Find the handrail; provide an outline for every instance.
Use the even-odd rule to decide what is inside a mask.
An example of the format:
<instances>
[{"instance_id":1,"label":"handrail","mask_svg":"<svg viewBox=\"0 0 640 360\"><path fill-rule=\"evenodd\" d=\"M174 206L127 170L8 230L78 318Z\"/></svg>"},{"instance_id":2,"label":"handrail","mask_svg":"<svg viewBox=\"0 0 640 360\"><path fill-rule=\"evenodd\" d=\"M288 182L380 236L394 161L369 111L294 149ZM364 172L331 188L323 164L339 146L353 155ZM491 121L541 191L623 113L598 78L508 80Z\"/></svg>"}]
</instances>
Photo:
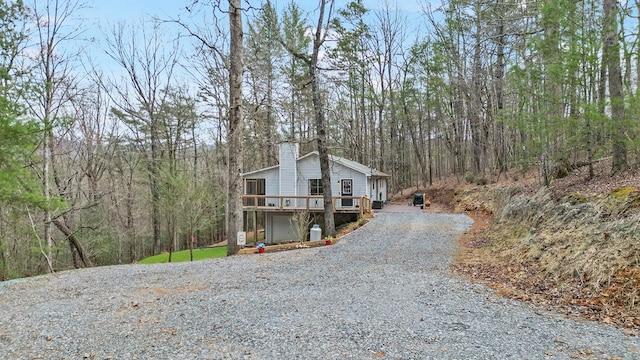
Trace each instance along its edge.
<instances>
[{"instance_id":1,"label":"handrail","mask_svg":"<svg viewBox=\"0 0 640 360\"><path fill-rule=\"evenodd\" d=\"M276 208L282 210L292 209L315 210L323 208L322 202L317 206L311 206L311 200L324 200L323 195L319 195L299 196L301 195L289 196L259 195L248 195L246 194L242 196L243 208L264 209ZM345 209L359 209L361 214L364 212L370 213L371 209L371 199L365 196L332 196L333 208L338 210ZM338 205L338 200L354 200L351 206ZM261 206L259 200L264 200ZM301 201L305 205L300 205Z\"/></svg>"}]
</instances>

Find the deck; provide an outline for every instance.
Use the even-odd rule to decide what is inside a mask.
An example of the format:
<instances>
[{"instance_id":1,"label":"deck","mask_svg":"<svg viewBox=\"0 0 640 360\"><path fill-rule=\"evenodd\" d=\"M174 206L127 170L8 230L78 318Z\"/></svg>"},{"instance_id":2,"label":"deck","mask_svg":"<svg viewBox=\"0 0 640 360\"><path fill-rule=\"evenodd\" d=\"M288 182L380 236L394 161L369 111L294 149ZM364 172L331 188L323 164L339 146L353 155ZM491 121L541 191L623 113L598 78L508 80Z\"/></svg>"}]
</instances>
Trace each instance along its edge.
<instances>
[{"instance_id":1,"label":"deck","mask_svg":"<svg viewBox=\"0 0 640 360\"><path fill-rule=\"evenodd\" d=\"M323 196L280 196L258 195L243 195L243 210L248 211L281 212L307 211L312 212L323 212ZM362 196L334 196L332 197L334 211L338 213L357 213L362 214L371 212L371 201L368 197Z\"/></svg>"}]
</instances>

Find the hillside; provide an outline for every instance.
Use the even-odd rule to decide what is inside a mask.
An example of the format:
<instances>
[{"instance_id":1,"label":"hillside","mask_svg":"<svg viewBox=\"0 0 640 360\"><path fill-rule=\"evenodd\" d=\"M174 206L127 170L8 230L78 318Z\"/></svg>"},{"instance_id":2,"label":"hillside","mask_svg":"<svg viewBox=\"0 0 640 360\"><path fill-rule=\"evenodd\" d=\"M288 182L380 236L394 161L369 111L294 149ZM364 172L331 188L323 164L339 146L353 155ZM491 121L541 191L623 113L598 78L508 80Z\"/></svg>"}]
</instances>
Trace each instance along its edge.
<instances>
[{"instance_id":1,"label":"hillside","mask_svg":"<svg viewBox=\"0 0 640 360\"><path fill-rule=\"evenodd\" d=\"M596 176L587 182L587 168L579 168L564 178L554 180L548 188L541 188L535 176L509 177L499 182L483 186L459 183L442 183L423 190L434 204L430 211L447 211L464 212L475 220L474 227L460 238L460 249L454 269L459 274L492 287L503 296L533 303L542 308L570 315L636 329L640 329L640 168L636 167L613 177L609 175L610 163L602 160L595 168ZM394 201L404 202L407 195L414 192L416 188L403 191Z\"/></svg>"}]
</instances>

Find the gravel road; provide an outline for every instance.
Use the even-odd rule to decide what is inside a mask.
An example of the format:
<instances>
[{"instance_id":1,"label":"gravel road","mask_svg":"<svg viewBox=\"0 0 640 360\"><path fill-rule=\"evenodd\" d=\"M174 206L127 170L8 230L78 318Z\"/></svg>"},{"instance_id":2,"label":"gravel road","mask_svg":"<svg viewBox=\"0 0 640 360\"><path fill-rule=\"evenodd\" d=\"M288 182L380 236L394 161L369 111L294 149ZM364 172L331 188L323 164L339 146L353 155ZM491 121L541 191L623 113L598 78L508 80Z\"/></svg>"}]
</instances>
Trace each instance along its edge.
<instances>
[{"instance_id":1,"label":"gravel road","mask_svg":"<svg viewBox=\"0 0 640 360\"><path fill-rule=\"evenodd\" d=\"M450 271L457 237L472 224L467 216L458 215L410 213L379 213L371 222L333 246L169 265L127 265L87 269L0 283L0 359L640 359L640 338L624 330L602 324L578 321L539 311L524 304L495 296L491 290L458 277Z\"/></svg>"}]
</instances>

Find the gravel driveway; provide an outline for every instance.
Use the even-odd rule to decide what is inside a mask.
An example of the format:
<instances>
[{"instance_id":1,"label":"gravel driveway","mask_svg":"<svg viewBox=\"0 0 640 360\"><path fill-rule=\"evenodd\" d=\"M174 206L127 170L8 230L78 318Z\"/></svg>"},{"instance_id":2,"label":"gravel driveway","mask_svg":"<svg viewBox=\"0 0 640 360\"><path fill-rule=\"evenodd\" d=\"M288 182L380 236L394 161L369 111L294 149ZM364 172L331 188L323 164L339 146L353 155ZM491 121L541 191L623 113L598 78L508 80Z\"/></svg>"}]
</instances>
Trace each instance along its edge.
<instances>
[{"instance_id":1,"label":"gravel driveway","mask_svg":"<svg viewBox=\"0 0 640 360\"><path fill-rule=\"evenodd\" d=\"M640 359L640 339L620 329L596 323L577 321L535 310L524 304L496 297L488 288L471 283L452 274L450 268L458 235L472 224L470 219L460 215L410 213L379 213L369 224L332 246L309 249L167 265L125 265L64 272L23 280L0 283L0 359L423 359Z\"/></svg>"}]
</instances>

